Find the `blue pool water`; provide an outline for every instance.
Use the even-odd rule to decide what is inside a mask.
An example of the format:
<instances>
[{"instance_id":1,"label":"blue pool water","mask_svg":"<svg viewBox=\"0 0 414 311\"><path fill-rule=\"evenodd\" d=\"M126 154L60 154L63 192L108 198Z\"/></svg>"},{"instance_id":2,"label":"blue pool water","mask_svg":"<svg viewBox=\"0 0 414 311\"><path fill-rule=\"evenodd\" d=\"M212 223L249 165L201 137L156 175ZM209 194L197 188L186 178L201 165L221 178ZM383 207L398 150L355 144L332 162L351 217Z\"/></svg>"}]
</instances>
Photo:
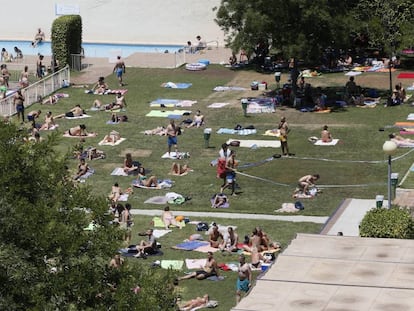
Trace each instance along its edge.
<instances>
[{"instance_id":1,"label":"blue pool water","mask_svg":"<svg viewBox=\"0 0 414 311\"><path fill-rule=\"evenodd\" d=\"M127 57L132 54L137 52L146 53L164 53L167 49L169 53L173 53L183 48L183 46L171 45L151 45L129 44L120 44L98 43L88 43L84 42L82 45L86 57L115 57L120 54L123 57ZM15 55L14 48L16 46L22 50L23 55L36 55L39 53L46 56L51 56L51 42L43 42L36 47L31 46L31 41L6 41L0 40L0 49L4 48L11 54Z\"/></svg>"}]
</instances>

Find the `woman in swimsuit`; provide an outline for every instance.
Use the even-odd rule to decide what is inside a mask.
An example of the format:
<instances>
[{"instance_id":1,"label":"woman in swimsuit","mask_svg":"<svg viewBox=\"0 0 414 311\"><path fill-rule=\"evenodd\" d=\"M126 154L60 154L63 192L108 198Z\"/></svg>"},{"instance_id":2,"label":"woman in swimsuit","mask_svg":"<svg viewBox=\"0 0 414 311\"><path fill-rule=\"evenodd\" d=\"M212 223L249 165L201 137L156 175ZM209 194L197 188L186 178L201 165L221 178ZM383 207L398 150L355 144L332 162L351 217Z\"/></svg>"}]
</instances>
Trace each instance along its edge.
<instances>
[{"instance_id":1,"label":"woman in swimsuit","mask_svg":"<svg viewBox=\"0 0 414 311\"><path fill-rule=\"evenodd\" d=\"M174 226L180 228L180 229L182 228L180 224L178 223L170 210L169 206L166 206L164 209L162 216L162 219L166 229L168 230L170 226Z\"/></svg>"},{"instance_id":2,"label":"woman in swimsuit","mask_svg":"<svg viewBox=\"0 0 414 311\"><path fill-rule=\"evenodd\" d=\"M146 187L158 187L158 182L157 177L153 175L149 177L147 177L145 172L145 168L141 166L138 170L138 176L137 181L139 181L139 184Z\"/></svg>"},{"instance_id":3,"label":"woman in swimsuit","mask_svg":"<svg viewBox=\"0 0 414 311\"><path fill-rule=\"evenodd\" d=\"M133 172L138 170L139 166L136 165L136 161L134 164L134 161L132 159L131 153L127 153L125 156L124 163L124 167L123 169L125 173L129 174Z\"/></svg>"}]
</instances>

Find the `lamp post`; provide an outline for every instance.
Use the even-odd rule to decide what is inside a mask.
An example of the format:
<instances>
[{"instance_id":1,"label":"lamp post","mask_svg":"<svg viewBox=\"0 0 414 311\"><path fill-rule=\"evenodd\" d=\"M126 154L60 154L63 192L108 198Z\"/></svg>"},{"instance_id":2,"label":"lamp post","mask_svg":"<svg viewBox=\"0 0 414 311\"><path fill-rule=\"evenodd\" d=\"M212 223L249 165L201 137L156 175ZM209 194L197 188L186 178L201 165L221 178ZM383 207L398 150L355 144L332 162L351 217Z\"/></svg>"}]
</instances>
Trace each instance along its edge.
<instances>
[{"instance_id":1,"label":"lamp post","mask_svg":"<svg viewBox=\"0 0 414 311\"><path fill-rule=\"evenodd\" d=\"M392 154L396 151L397 147L396 143L392 141L386 141L383 145L383 150L386 155L388 155L388 174L387 178L388 192L388 209L392 208L391 207L392 195L391 174L391 170Z\"/></svg>"}]
</instances>

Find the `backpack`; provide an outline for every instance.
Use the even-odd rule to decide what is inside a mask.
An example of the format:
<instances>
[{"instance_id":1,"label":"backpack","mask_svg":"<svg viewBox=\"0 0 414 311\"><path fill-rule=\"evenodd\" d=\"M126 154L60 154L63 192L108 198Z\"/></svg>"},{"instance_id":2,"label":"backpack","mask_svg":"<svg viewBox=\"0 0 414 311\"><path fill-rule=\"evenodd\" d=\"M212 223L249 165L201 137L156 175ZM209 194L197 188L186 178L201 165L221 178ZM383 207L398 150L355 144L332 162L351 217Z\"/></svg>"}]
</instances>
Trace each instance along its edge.
<instances>
[{"instance_id":1,"label":"backpack","mask_svg":"<svg viewBox=\"0 0 414 311\"><path fill-rule=\"evenodd\" d=\"M207 223L203 222L199 222L196 226L196 230L199 231L208 231L209 229L209 227Z\"/></svg>"}]
</instances>

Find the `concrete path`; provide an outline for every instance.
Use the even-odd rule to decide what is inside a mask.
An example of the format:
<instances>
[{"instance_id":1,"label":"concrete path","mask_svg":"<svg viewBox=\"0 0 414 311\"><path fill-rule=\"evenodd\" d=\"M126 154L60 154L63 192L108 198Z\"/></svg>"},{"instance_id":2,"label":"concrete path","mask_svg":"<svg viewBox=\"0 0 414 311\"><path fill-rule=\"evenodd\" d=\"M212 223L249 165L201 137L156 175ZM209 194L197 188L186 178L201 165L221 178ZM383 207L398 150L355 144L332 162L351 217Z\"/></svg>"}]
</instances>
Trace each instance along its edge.
<instances>
[{"instance_id":1,"label":"concrete path","mask_svg":"<svg viewBox=\"0 0 414 311\"><path fill-rule=\"evenodd\" d=\"M190 217L199 217L218 218L241 219L269 220L274 220L296 222L310 222L314 223L325 224L329 217L307 216L280 216L276 215L254 214L242 214L236 213L200 212L178 211L173 211L177 215L184 215ZM162 210L154 210L136 209L132 209L131 212L132 215L158 216L162 215Z\"/></svg>"}]
</instances>

